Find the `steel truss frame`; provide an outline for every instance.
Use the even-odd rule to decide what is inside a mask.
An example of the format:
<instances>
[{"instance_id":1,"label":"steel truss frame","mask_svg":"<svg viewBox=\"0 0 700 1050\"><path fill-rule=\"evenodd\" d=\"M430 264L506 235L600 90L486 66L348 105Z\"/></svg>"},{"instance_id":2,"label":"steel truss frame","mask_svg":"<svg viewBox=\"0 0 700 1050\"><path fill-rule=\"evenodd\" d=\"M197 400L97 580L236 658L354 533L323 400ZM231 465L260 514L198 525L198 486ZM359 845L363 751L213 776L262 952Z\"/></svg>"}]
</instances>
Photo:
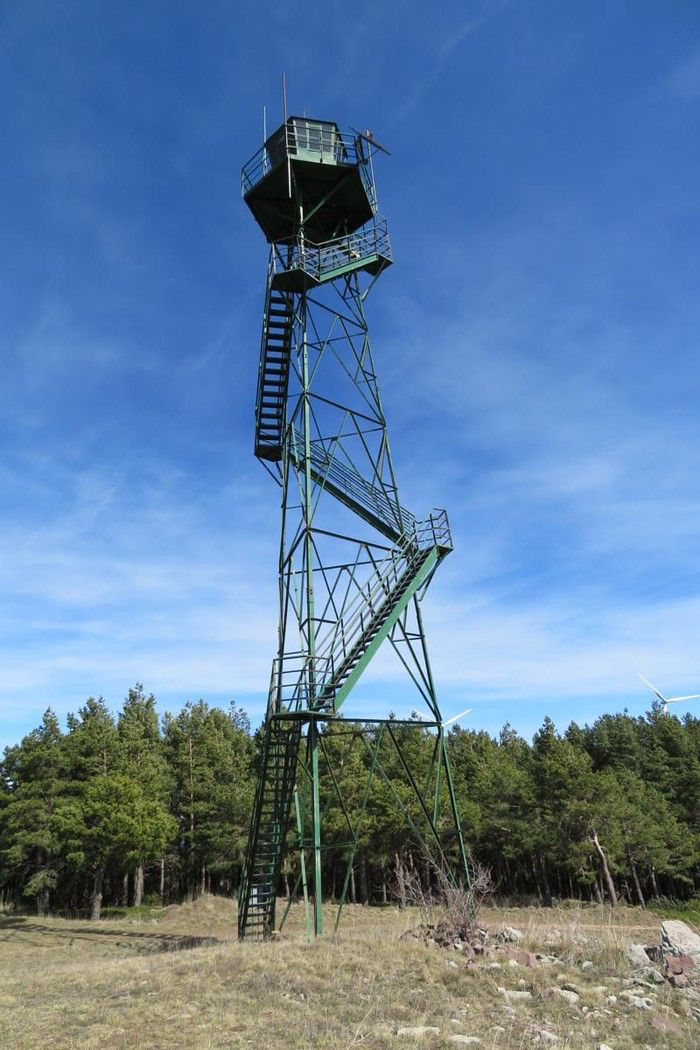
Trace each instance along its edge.
<instances>
[{"instance_id":1,"label":"steel truss frame","mask_svg":"<svg viewBox=\"0 0 700 1050\"><path fill-rule=\"evenodd\" d=\"M380 777L398 801L414 840L469 886L470 872L419 604L438 565L452 547L446 512L437 510L421 521L401 505L364 304L382 268L364 265L361 253L339 269L335 247L333 275L314 286L284 291L290 313L288 386L285 392L282 455L260 458L280 488L282 517L278 565L279 597L278 648L272 671L264 735L264 752L239 909L239 934L246 936L249 910L256 903L255 864L264 839L277 857L270 864L273 897L261 933L269 936L275 923L274 883L278 876L290 825L294 828L299 871L280 923L280 929L301 886L309 936L319 935L323 928L323 821L335 802L347 826L346 869L335 922L338 929L373 783ZM405 670L427 715L417 719L343 717L341 710L364 671L385 641ZM262 828L269 748L281 763L281 730L293 722L304 731L293 793ZM367 777L359 813L351 813L328 754L327 742L345 731L367 749ZM302 203L295 241L271 245L266 307L306 252ZM404 726L435 733L430 770L421 785L400 737ZM387 744L395 755L413 804L407 807L383 765L381 751ZM386 225L381 225L387 266L391 258ZM263 321L260 396L268 314ZM284 777L289 780L287 768L290 734L285 738Z\"/></svg>"}]
</instances>

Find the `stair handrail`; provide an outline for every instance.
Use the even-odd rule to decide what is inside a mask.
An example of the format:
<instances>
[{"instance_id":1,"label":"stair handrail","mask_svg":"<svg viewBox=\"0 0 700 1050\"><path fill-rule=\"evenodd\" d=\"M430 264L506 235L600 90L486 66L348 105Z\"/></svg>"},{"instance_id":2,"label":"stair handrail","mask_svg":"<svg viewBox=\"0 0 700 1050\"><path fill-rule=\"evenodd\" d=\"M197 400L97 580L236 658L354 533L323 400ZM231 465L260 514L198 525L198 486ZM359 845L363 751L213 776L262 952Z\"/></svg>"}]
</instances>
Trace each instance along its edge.
<instances>
[{"instance_id":1,"label":"stair handrail","mask_svg":"<svg viewBox=\"0 0 700 1050\"><path fill-rule=\"evenodd\" d=\"M332 484L335 479L348 495L356 498L359 503L374 511L389 525L398 526L397 532L409 533L416 524L415 515L402 505L395 496L392 500L383 487L373 485L353 466L340 461L334 454L319 446L319 441L312 441L311 446L311 458L312 466L317 466L324 479L330 479ZM303 445L301 433L294 427L295 448Z\"/></svg>"},{"instance_id":2,"label":"stair handrail","mask_svg":"<svg viewBox=\"0 0 700 1050\"><path fill-rule=\"evenodd\" d=\"M379 616L392 594L421 555L435 548L445 551L453 547L446 511L436 508L424 519L416 522L411 532L407 534L377 563L367 584L358 589L336 624L336 628L327 635L312 657L305 650L286 654L281 672L278 657L273 662L270 701L277 696L281 703L315 703L324 694L364 633L366 628ZM316 687L312 693L309 683L312 678Z\"/></svg>"},{"instance_id":3,"label":"stair handrail","mask_svg":"<svg viewBox=\"0 0 700 1050\"><path fill-rule=\"evenodd\" d=\"M392 592L403 578L411 562L407 561L405 570L399 574L397 567L402 557L394 559L382 559L383 563L392 560L388 571L381 574L375 571L375 581L373 586L367 590L358 591L351 605L351 615L340 617L336 630L329 635L322 649L310 657L305 651L286 654L281 674L276 660L276 687L281 703L296 701L298 705L316 703L336 677L336 673L351 653L368 626L375 620L390 598ZM313 674L316 687L313 693L308 682ZM384 600L377 605L374 600L381 591ZM290 668L290 658L297 658ZM339 631L341 640L338 647Z\"/></svg>"},{"instance_id":4,"label":"stair handrail","mask_svg":"<svg viewBox=\"0 0 700 1050\"><path fill-rule=\"evenodd\" d=\"M385 603L375 608L373 600L381 590L387 599L414 562L419 553L435 548L451 549L452 543L446 511L436 509L424 520L415 522L413 530L403 536L386 557L379 562L374 572L374 584L365 591L360 589L338 622L338 626L343 625L343 656L347 655L364 629L361 613L369 607L373 619ZM330 656L329 649L334 653L338 632L337 627L316 652L316 657ZM398 567L402 560L406 564L399 575ZM382 573L380 566L388 563L388 570ZM360 632L354 630L359 621ZM387 587L388 582L393 576L392 585Z\"/></svg>"}]
</instances>

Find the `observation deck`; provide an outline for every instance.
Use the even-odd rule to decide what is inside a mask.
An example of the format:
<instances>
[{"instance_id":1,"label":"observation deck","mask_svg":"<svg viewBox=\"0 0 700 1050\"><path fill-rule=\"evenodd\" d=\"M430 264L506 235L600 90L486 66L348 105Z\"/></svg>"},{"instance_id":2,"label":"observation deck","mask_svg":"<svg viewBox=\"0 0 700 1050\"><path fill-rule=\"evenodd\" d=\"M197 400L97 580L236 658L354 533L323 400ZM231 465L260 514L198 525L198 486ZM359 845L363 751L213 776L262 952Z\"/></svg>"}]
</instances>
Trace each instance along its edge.
<instances>
[{"instance_id":1,"label":"observation deck","mask_svg":"<svg viewBox=\"0 0 700 1050\"><path fill-rule=\"evenodd\" d=\"M392 263L393 259L386 221L377 219L366 227L349 234L316 244L306 239L288 243L276 244L272 259L272 275L271 286L276 289L298 292L312 288L357 270L362 270L376 276Z\"/></svg>"},{"instance_id":2,"label":"observation deck","mask_svg":"<svg viewBox=\"0 0 700 1050\"><path fill-rule=\"evenodd\" d=\"M318 244L352 233L374 217L377 207L368 146L359 135L342 133L335 122L292 116L272 134L242 169L241 180L242 196L269 242L294 240L302 224L305 237Z\"/></svg>"}]
</instances>

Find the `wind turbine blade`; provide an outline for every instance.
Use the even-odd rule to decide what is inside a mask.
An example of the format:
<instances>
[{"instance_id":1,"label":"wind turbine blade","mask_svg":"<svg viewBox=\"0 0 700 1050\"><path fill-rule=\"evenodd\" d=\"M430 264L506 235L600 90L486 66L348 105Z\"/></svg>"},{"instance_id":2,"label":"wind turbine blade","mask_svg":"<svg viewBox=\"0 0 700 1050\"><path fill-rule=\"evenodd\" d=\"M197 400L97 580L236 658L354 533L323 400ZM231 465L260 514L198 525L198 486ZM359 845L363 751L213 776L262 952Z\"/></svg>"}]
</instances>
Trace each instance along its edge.
<instances>
[{"instance_id":1,"label":"wind turbine blade","mask_svg":"<svg viewBox=\"0 0 700 1050\"><path fill-rule=\"evenodd\" d=\"M667 702L667 698L647 679L639 672L638 676L657 696L660 699L665 703Z\"/></svg>"},{"instance_id":2,"label":"wind turbine blade","mask_svg":"<svg viewBox=\"0 0 700 1050\"><path fill-rule=\"evenodd\" d=\"M451 724L472 711L472 708L463 711L447 720L441 723L441 728L445 729L444 728Z\"/></svg>"},{"instance_id":3,"label":"wind turbine blade","mask_svg":"<svg viewBox=\"0 0 700 1050\"><path fill-rule=\"evenodd\" d=\"M686 701L694 699L700 699L700 694L692 694L692 695L669 698L667 702L669 703L673 702Z\"/></svg>"}]
</instances>

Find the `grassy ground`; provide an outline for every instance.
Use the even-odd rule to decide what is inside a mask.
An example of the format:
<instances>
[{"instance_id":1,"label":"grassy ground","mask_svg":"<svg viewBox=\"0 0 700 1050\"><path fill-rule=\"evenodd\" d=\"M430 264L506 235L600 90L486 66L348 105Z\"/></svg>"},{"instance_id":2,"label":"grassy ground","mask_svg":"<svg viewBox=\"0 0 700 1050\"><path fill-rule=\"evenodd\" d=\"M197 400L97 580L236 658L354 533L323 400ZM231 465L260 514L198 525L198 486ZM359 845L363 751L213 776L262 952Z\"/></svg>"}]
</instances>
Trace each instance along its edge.
<instances>
[{"instance_id":1,"label":"grassy ground","mask_svg":"<svg viewBox=\"0 0 700 1050\"><path fill-rule=\"evenodd\" d=\"M456 1047L451 1035L479 1036L484 1048L525 1048L543 1045L537 1031L543 1029L559 1037L559 1048L596 1048L603 1041L616 1050L700 1047L700 1023L686 1016L689 999L666 984L656 988L653 1009L642 1010L621 1001L609 1006L606 996L619 994L630 971L621 949L630 940L658 942L660 917L628 908L614 915L600 908L485 910L482 921L491 927L504 922L523 930L527 944L556 954L563 963L531 969L507 965L470 971L458 953L399 938L404 929L420 921L416 913L348 906L339 935L309 945L304 937L301 909L295 908L283 937L266 945L236 942L234 905L222 899L205 898L194 904L93 924L71 920L0 917L0 1046L21 1050L48 1046L55 1050L258 1047L262 1050L347 1047L392 1048L414 1045L431 1049ZM573 980L582 996L576 1006L544 993L548 987ZM396 1035L400 1026L436 1026L440 1033L419 1039ZM500 989L532 991L533 999L511 1006Z\"/></svg>"},{"instance_id":2,"label":"grassy ground","mask_svg":"<svg viewBox=\"0 0 700 1050\"><path fill-rule=\"evenodd\" d=\"M659 905L651 905L652 909L665 918L672 918L680 920L700 928L700 899L696 898L686 903Z\"/></svg>"}]
</instances>

